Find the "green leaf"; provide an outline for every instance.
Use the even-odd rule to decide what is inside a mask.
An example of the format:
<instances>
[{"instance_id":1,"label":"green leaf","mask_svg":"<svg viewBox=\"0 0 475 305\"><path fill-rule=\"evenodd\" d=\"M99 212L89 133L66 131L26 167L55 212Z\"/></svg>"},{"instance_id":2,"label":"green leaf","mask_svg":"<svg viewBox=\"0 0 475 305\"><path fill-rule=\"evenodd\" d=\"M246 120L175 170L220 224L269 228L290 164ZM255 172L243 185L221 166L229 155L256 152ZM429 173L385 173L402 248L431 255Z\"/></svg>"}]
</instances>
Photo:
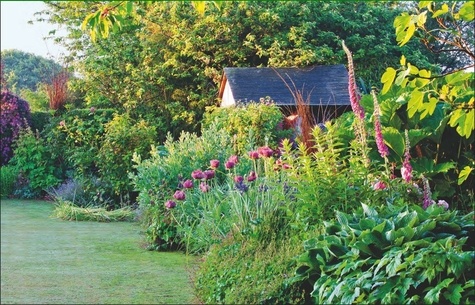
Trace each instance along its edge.
<instances>
[{"instance_id":1,"label":"green leaf","mask_svg":"<svg viewBox=\"0 0 475 305\"><path fill-rule=\"evenodd\" d=\"M450 283L455 279L451 278L447 278L434 287L435 288L430 289L424 297L424 301L427 303L438 303L439 301L439 297L440 293L443 288L447 288Z\"/></svg>"},{"instance_id":2,"label":"green leaf","mask_svg":"<svg viewBox=\"0 0 475 305\"><path fill-rule=\"evenodd\" d=\"M467 180L469 176L473 170L473 168L469 166L465 166L460 172L459 174L458 181L458 185L460 185Z\"/></svg>"},{"instance_id":3,"label":"green leaf","mask_svg":"<svg viewBox=\"0 0 475 305\"><path fill-rule=\"evenodd\" d=\"M441 9L436 11L432 16L432 18L435 18L439 16L448 12L449 10L449 9L448 5L444 3L445 4L443 4Z\"/></svg>"},{"instance_id":4,"label":"green leaf","mask_svg":"<svg viewBox=\"0 0 475 305\"><path fill-rule=\"evenodd\" d=\"M381 81L384 85L381 93L383 94L387 92L390 88L391 87L396 76L396 70L391 67L388 67L383 75L382 74Z\"/></svg>"},{"instance_id":5,"label":"green leaf","mask_svg":"<svg viewBox=\"0 0 475 305\"><path fill-rule=\"evenodd\" d=\"M461 7L459 11L459 15L462 20L469 22L473 20L474 20L475 3L472 1L466 1Z\"/></svg>"},{"instance_id":6,"label":"green leaf","mask_svg":"<svg viewBox=\"0 0 475 305\"><path fill-rule=\"evenodd\" d=\"M405 148L404 137L396 128L390 127L384 127L382 131L384 141L398 156L402 157L404 154Z\"/></svg>"},{"instance_id":7,"label":"green leaf","mask_svg":"<svg viewBox=\"0 0 475 305\"><path fill-rule=\"evenodd\" d=\"M412 118L417 111L422 107L423 103L424 93L416 89L411 93L411 97L408 103L408 107L407 109L409 117L410 118Z\"/></svg>"},{"instance_id":8,"label":"green leaf","mask_svg":"<svg viewBox=\"0 0 475 305\"><path fill-rule=\"evenodd\" d=\"M461 294L464 290L461 286L461 284L452 284L448 287L447 291L443 293L444 297L450 301L454 304L460 304L460 300L462 296Z\"/></svg>"}]
</instances>

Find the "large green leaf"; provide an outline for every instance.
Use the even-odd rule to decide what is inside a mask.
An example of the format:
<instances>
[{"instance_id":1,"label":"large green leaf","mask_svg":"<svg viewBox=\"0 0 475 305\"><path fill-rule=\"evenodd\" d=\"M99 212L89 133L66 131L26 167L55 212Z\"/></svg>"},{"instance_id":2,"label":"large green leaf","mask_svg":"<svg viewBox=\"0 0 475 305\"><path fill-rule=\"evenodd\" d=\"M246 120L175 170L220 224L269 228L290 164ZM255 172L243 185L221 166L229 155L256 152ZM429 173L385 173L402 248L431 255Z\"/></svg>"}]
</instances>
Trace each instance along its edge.
<instances>
[{"instance_id":1,"label":"large green leaf","mask_svg":"<svg viewBox=\"0 0 475 305\"><path fill-rule=\"evenodd\" d=\"M441 290L448 287L448 285L455 279L451 278L447 278L431 289L430 289L424 297L424 301L431 304L434 303L438 303Z\"/></svg>"},{"instance_id":2,"label":"large green leaf","mask_svg":"<svg viewBox=\"0 0 475 305\"><path fill-rule=\"evenodd\" d=\"M384 127L382 131L384 142L401 158L404 154L405 148L404 137L396 128L390 127Z\"/></svg>"}]
</instances>

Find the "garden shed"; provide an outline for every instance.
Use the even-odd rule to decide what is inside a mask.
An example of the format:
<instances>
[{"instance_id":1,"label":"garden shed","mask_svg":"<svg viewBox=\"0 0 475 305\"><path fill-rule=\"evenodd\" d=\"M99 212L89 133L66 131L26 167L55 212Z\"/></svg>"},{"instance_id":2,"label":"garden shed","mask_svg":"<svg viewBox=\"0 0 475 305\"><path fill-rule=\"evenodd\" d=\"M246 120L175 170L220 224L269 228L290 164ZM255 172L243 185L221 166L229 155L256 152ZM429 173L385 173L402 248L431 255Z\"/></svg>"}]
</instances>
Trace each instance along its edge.
<instances>
[{"instance_id":1,"label":"garden shed","mask_svg":"<svg viewBox=\"0 0 475 305\"><path fill-rule=\"evenodd\" d=\"M225 67L223 74L218 97L221 101L221 107L226 107L253 101L257 102L262 98L269 96L283 111L287 115L295 114L296 102L292 92L299 92L305 103L309 104L317 121L320 122L331 117L335 117L351 109L348 88L348 72L344 65L323 65L300 68L278 68L266 67L262 68L252 67Z\"/></svg>"}]
</instances>

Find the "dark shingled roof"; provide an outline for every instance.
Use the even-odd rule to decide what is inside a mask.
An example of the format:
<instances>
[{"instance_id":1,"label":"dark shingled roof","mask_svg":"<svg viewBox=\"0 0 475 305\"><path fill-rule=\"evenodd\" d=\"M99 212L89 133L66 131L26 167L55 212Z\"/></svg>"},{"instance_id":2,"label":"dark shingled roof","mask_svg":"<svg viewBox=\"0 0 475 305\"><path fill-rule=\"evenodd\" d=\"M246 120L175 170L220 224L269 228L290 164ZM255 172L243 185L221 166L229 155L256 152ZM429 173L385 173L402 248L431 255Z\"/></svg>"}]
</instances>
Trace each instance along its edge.
<instances>
[{"instance_id":1,"label":"dark shingled roof","mask_svg":"<svg viewBox=\"0 0 475 305\"><path fill-rule=\"evenodd\" d=\"M314 66L303 68L232 68L230 67L224 68L224 76L229 82L235 101L245 102L254 101L258 102L263 97L270 96L273 101L278 105L296 105L289 87L292 91L299 90L306 102L310 94L310 105L350 105L350 100L348 90L348 72L344 65L327 65L325 66Z\"/></svg>"}]
</instances>

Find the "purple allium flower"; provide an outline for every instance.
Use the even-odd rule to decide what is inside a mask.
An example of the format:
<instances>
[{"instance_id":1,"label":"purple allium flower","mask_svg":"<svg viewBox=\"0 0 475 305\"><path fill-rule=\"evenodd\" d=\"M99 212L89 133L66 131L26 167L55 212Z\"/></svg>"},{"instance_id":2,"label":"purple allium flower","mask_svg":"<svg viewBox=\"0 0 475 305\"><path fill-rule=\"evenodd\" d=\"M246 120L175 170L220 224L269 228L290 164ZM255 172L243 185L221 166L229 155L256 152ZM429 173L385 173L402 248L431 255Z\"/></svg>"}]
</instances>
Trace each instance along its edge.
<instances>
[{"instance_id":1,"label":"purple allium flower","mask_svg":"<svg viewBox=\"0 0 475 305\"><path fill-rule=\"evenodd\" d=\"M195 170L194 170L191 175L193 179L200 180L200 179L204 179L205 177L204 173L199 169Z\"/></svg>"},{"instance_id":2,"label":"purple allium flower","mask_svg":"<svg viewBox=\"0 0 475 305\"><path fill-rule=\"evenodd\" d=\"M189 179L187 179L187 180L183 182L183 186L186 190L187 189L193 188L194 184L193 186L193 181Z\"/></svg>"},{"instance_id":3,"label":"purple allium flower","mask_svg":"<svg viewBox=\"0 0 475 305\"><path fill-rule=\"evenodd\" d=\"M180 190L178 190L174 193L173 197L177 200L185 200L186 196L184 191Z\"/></svg>"},{"instance_id":4,"label":"purple allium flower","mask_svg":"<svg viewBox=\"0 0 475 305\"><path fill-rule=\"evenodd\" d=\"M242 183L244 180L245 179L241 176L239 175L234 177L234 181L237 183Z\"/></svg>"},{"instance_id":5,"label":"purple allium flower","mask_svg":"<svg viewBox=\"0 0 475 305\"><path fill-rule=\"evenodd\" d=\"M213 170L205 170L203 173L205 177L206 181L207 180L211 179L215 177L215 171Z\"/></svg>"},{"instance_id":6,"label":"purple allium flower","mask_svg":"<svg viewBox=\"0 0 475 305\"><path fill-rule=\"evenodd\" d=\"M225 168L227 169L231 169L234 168L235 164L235 162L229 161L228 160L225 164Z\"/></svg>"},{"instance_id":7,"label":"purple allium flower","mask_svg":"<svg viewBox=\"0 0 475 305\"><path fill-rule=\"evenodd\" d=\"M258 151L251 151L249 152L249 156L251 159L255 159L254 160L259 158L259 154Z\"/></svg>"},{"instance_id":8,"label":"purple allium flower","mask_svg":"<svg viewBox=\"0 0 475 305\"><path fill-rule=\"evenodd\" d=\"M204 182L201 182L200 185L200 190L205 193L209 191L210 187L209 185Z\"/></svg>"},{"instance_id":9,"label":"purple allium flower","mask_svg":"<svg viewBox=\"0 0 475 305\"><path fill-rule=\"evenodd\" d=\"M401 175L404 180L409 183L412 179L412 167L409 160L410 160L411 156L410 155L410 145L409 141L408 132L409 131L405 130L405 152L404 154L405 158L402 165L401 171Z\"/></svg>"},{"instance_id":10,"label":"purple allium flower","mask_svg":"<svg viewBox=\"0 0 475 305\"><path fill-rule=\"evenodd\" d=\"M171 209L176 207L176 202L172 200L169 200L164 203L166 204L164 204L167 209Z\"/></svg>"},{"instance_id":11,"label":"purple allium flower","mask_svg":"<svg viewBox=\"0 0 475 305\"><path fill-rule=\"evenodd\" d=\"M234 162L232 163L237 164L239 160L238 156L237 155L233 155L229 157L228 162Z\"/></svg>"},{"instance_id":12,"label":"purple allium flower","mask_svg":"<svg viewBox=\"0 0 475 305\"><path fill-rule=\"evenodd\" d=\"M374 119L375 137L378 150L378 151L383 159L389 155L389 150L383 139L382 130L380 118L380 108L377 99L376 94L374 90L372 90L371 93L373 98L374 106Z\"/></svg>"},{"instance_id":13,"label":"purple allium flower","mask_svg":"<svg viewBox=\"0 0 475 305\"><path fill-rule=\"evenodd\" d=\"M431 198L431 192L429 182L424 176L423 179L423 208L426 209L432 204L434 203Z\"/></svg>"},{"instance_id":14,"label":"purple allium flower","mask_svg":"<svg viewBox=\"0 0 475 305\"><path fill-rule=\"evenodd\" d=\"M260 156L267 158L272 156L274 152L272 149L267 146L263 146L265 147L261 147L257 150Z\"/></svg>"},{"instance_id":15,"label":"purple allium flower","mask_svg":"<svg viewBox=\"0 0 475 305\"><path fill-rule=\"evenodd\" d=\"M243 182L242 180L241 182L237 182L235 185L236 189L238 190L242 193L247 191L248 190L248 186L244 183Z\"/></svg>"},{"instance_id":16,"label":"purple allium flower","mask_svg":"<svg viewBox=\"0 0 475 305\"><path fill-rule=\"evenodd\" d=\"M387 186L384 182L380 181L377 181L377 182L373 184L373 190L384 190Z\"/></svg>"},{"instance_id":17,"label":"purple allium flower","mask_svg":"<svg viewBox=\"0 0 475 305\"><path fill-rule=\"evenodd\" d=\"M438 200L437 205L442 207L447 210L449 208L449 204L444 200Z\"/></svg>"},{"instance_id":18,"label":"purple allium flower","mask_svg":"<svg viewBox=\"0 0 475 305\"><path fill-rule=\"evenodd\" d=\"M220 164L220 161L216 159L212 159L214 160L210 160L210 167L214 169L218 168Z\"/></svg>"},{"instance_id":19,"label":"purple allium flower","mask_svg":"<svg viewBox=\"0 0 475 305\"><path fill-rule=\"evenodd\" d=\"M252 170L249 174L248 178L247 176L247 181L250 182L255 181L257 178L257 176L255 172L253 171Z\"/></svg>"},{"instance_id":20,"label":"purple allium flower","mask_svg":"<svg viewBox=\"0 0 475 305\"><path fill-rule=\"evenodd\" d=\"M343 49L347 55L348 61L348 88L350 97L350 101L352 109L356 116L363 120L364 118L364 111L360 103L361 96L359 94L355 80L354 68L353 63L352 55L349 49L348 49L345 44L343 40L342 43Z\"/></svg>"}]
</instances>

